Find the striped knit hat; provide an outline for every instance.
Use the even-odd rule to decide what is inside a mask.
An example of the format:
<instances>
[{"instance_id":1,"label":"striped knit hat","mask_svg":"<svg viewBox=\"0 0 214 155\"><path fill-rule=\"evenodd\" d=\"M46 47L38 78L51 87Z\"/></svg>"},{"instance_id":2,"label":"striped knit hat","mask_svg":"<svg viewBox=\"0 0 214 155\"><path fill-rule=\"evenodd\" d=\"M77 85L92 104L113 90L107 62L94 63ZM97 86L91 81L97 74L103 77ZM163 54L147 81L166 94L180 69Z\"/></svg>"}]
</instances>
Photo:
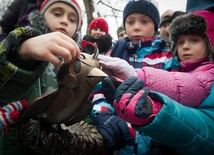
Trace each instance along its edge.
<instances>
[{"instance_id":1,"label":"striped knit hat","mask_svg":"<svg viewBox=\"0 0 214 155\"><path fill-rule=\"evenodd\" d=\"M75 10L78 16L78 24L77 29L79 30L81 26L82 22L82 14L81 9L79 5L76 0L45 0L42 5L40 9L40 13L43 15L50 5L51 5L56 2L64 2L71 5Z\"/></svg>"}]
</instances>

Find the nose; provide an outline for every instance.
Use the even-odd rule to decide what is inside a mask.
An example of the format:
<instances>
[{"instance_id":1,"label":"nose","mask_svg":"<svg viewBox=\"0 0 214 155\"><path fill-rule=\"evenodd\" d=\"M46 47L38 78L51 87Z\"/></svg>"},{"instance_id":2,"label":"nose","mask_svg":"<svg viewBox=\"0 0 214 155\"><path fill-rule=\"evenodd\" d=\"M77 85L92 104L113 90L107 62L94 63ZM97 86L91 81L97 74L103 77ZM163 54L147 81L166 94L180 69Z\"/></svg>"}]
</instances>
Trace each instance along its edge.
<instances>
[{"instance_id":1,"label":"nose","mask_svg":"<svg viewBox=\"0 0 214 155\"><path fill-rule=\"evenodd\" d=\"M139 31L140 29L140 23L139 22L135 22L134 27L135 31Z\"/></svg>"},{"instance_id":2,"label":"nose","mask_svg":"<svg viewBox=\"0 0 214 155\"><path fill-rule=\"evenodd\" d=\"M166 33L169 33L169 26L166 26L166 30L165 28Z\"/></svg>"},{"instance_id":3,"label":"nose","mask_svg":"<svg viewBox=\"0 0 214 155\"><path fill-rule=\"evenodd\" d=\"M186 40L183 44L183 50L188 50L189 49L189 45L187 41Z\"/></svg>"},{"instance_id":4,"label":"nose","mask_svg":"<svg viewBox=\"0 0 214 155\"><path fill-rule=\"evenodd\" d=\"M68 20L67 16L62 16L61 20L61 24L66 25L68 24Z\"/></svg>"}]
</instances>

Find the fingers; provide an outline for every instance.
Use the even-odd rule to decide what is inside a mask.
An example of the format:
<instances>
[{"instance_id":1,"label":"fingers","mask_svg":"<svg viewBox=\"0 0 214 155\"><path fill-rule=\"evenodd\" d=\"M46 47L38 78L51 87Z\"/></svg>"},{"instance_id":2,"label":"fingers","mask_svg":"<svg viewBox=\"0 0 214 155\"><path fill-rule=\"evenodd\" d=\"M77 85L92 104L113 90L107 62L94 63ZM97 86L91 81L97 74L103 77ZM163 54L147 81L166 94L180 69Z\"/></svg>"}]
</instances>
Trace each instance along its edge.
<instances>
[{"instance_id":1,"label":"fingers","mask_svg":"<svg viewBox=\"0 0 214 155\"><path fill-rule=\"evenodd\" d=\"M66 63L70 62L72 58L81 56L80 55L80 50L78 46L73 39L59 32L52 32L54 33L50 33L35 37L29 39L24 42L23 43L20 47L20 53L23 58L27 60L31 60L46 61L51 63L57 66L62 64L60 59L59 61L59 57L63 59L65 63Z\"/></svg>"},{"instance_id":2,"label":"fingers","mask_svg":"<svg viewBox=\"0 0 214 155\"><path fill-rule=\"evenodd\" d=\"M128 94L130 94L134 95L139 91L143 89L144 85L144 81L136 78L137 77L134 77L132 78L137 80L133 83L132 82L132 86L131 84L130 86L126 92Z\"/></svg>"},{"instance_id":3,"label":"fingers","mask_svg":"<svg viewBox=\"0 0 214 155\"><path fill-rule=\"evenodd\" d=\"M130 89L129 89L137 80L137 78L135 77L130 77L130 78L124 81L125 82L121 84L117 89L114 95L114 99L118 102L121 98L123 94L127 94L127 92L128 88L130 92Z\"/></svg>"}]
</instances>

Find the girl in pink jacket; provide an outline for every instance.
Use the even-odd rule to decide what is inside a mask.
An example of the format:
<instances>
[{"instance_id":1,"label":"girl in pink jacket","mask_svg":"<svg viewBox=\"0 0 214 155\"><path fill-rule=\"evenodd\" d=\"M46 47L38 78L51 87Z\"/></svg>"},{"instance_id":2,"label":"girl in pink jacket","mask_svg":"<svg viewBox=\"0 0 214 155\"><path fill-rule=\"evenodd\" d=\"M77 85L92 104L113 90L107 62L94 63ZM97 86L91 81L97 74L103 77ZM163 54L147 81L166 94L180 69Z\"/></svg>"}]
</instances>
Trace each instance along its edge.
<instances>
[{"instance_id":1,"label":"girl in pink jacket","mask_svg":"<svg viewBox=\"0 0 214 155\"><path fill-rule=\"evenodd\" d=\"M170 26L170 30L171 38L175 56L177 56L180 63L181 68L181 72L171 72L163 70L150 67L144 67L141 69L136 69L137 74L133 72L131 67L127 65L122 67L124 64L123 60L119 60L118 58L108 58L114 60L106 61L108 59L101 56L99 56L100 62L103 68L110 69L109 65L111 62L111 66L115 67L111 69L116 76L124 80L130 76L134 75L143 80L145 86L150 90L156 91L164 94L184 105L192 107L196 107L200 105L205 98L209 95L211 87L214 82L214 66L213 62L214 58L214 53L212 45L206 33L207 25L206 20L202 16L193 14L187 14L189 15L179 16L173 21ZM120 69L113 64L113 62L120 64ZM119 72L114 68L118 68ZM122 69L124 73L121 72Z\"/></svg>"}]
</instances>

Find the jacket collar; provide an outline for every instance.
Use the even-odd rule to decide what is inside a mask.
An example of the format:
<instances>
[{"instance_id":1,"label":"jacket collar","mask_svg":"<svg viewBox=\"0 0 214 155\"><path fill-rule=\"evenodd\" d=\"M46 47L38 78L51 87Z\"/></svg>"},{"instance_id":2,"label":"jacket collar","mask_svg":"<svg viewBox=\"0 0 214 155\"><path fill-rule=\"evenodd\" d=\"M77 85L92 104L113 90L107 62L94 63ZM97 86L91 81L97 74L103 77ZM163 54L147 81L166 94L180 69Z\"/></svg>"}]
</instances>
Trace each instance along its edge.
<instances>
[{"instance_id":1,"label":"jacket collar","mask_svg":"<svg viewBox=\"0 0 214 155\"><path fill-rule=\"evenodd\" d=\"M195 69L202 64L202 63L207 62L209 61L208 57L203 57L205 58L202 58L198 60L191 62L180 62L180 65L182 69L182 72L187 72L191 71Z\"/></svg>"}]
</instances>

